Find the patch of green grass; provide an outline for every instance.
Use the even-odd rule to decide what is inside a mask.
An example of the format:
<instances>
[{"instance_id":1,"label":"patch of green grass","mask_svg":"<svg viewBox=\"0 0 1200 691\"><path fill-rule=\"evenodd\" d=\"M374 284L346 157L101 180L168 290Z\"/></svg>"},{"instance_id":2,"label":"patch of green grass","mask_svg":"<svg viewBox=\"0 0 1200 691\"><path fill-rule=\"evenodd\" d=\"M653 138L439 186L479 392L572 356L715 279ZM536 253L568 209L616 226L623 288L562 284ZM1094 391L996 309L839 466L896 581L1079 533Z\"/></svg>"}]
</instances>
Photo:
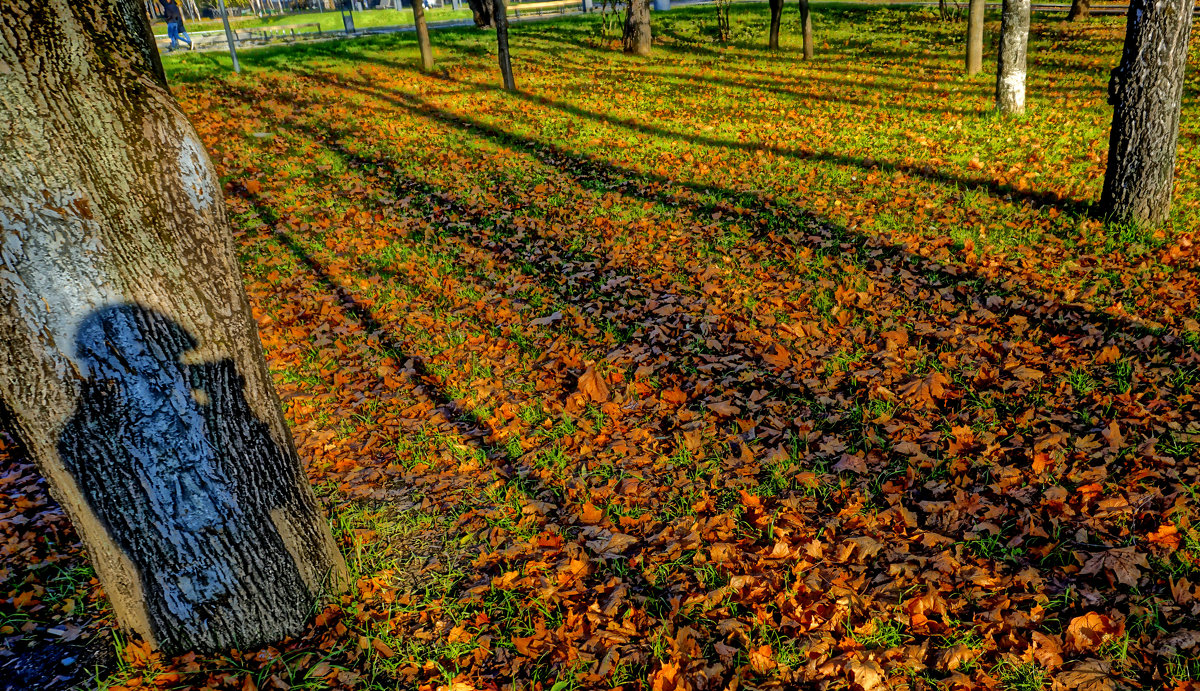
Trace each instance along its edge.
<instances>
[{"instance_id":1,"label":"patch of green grass","mask_svg":"<svg viewBox=\"0 0 1200 691\"><path fill-rule=\"evenodd\" d=\"M993 669L993 673L999 676L1002 686L1007 691L1042 691L1049 682L1049 677L1045 669L1033 662L1017 664L1006 660L1000 663Z\"/></svg>"}]
</instances>

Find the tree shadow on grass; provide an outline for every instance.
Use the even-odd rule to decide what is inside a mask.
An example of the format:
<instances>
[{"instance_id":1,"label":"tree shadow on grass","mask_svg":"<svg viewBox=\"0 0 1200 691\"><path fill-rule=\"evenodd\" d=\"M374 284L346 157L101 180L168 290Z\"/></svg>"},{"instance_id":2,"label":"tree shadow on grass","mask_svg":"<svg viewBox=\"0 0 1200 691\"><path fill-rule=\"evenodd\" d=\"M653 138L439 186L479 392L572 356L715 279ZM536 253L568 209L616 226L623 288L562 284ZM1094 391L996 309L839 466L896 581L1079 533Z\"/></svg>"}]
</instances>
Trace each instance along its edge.
<instances>
[{"instance_id":1,"label":"tree shadow on grass","mask_svg":"<svg viewBox=\"0 0 1200 691\"><path fill-rule=\"evenodd\" d=\"M876 169L885 173L898 172L935 183L971 190L981 190L991 195L1023 200L1033 204L1052 206L1066 212L1085 217L1095 217L1099 213L1090 201L1065 198L1058 194L1031 191L985 178L967 177L937 170L931 166L894 160L872 159L801 146L785 147L762 143L727 140L691 132L678 132L634 118L619 118L549 97L516 90L511 96L531 103L596 122L656 137L675 140L687 145L697 145L721 149L733 149L753 153L763 152L804 161L816 161L857 168L866 171ZM321 78L332 86L348 88L373 97L388 99L388 93L367 84L358 85ZM376 57L364 57L360 59L390 69L411 69L404 65ZM499 92L499 86L461 81L442 74L442 80ZM312 71L298 70L285 64L275 64L276 69L286 69L314 78L319 78Z\"/></svg>"},{"instance_id":2,"label":"tree shadow on grass","mask_svg":"<svg viewBox=\"0 0 1200 691\"><path fill-rule=\"evenodd\" d=\"M801 228L816 225L831 229L831 244L836 247L846 244L865 262L869 253L879 249L869 236L841 227L806 210L766 194L678 181L658 175L627 169L519 135L479 119L441 110L417 96L381 89L365 83L348 83L312 73L302 73L307 77L340 89L348 89L443 124L468 129L471 133L526 152L580 179L599 180L611 188L669 206L690 205L696 213L708 214L725 204L758 210L757 216L767 228ZM1019 297L1025 308L1013 310L1042 325L1050 334L1074 337L1088 336L1098 324L1103 333L1128 343L1141 342L1134 350L1150 356L1156 351L1185 360L1196 357L1195 349L1188 347L1179 334L1168 329L1157 330L1123 317L1098 311L1088 306L1066 304L1039 296L1029 296L1006 279L984 276L962 268L951 270L925 257L911 253L901 247L880 242L886 249L886 256L940 275L946 282L972 286L975 301L982 303L990 295ZM672 186L688 190L696 198L713 197L719 202L696 204L669 191ZM516 93L515 97L540 103L542 98ZM805 240L794 236L792 242Z\"/></svg>"}]
</instances>

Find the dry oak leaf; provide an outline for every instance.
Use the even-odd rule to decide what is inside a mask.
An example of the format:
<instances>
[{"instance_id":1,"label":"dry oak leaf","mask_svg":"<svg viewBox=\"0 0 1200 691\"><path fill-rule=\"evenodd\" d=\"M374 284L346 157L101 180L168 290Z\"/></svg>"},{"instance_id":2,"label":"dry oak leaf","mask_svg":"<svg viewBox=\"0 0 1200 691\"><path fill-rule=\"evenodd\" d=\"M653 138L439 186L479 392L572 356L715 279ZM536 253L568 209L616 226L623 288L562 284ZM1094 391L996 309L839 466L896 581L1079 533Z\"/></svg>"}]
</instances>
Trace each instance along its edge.
<instances>
[{"instance_id":1,"label":"dry oak leaf","mask_svg":"<svg viewBox=\"0 0 1200 691\"><path fill-rule=\"evenodd\" d=\"M1137 552L1135 547L1127 547L1112 549L1094 555L1088 560L1080 571L1080 575L1098 575L1105 569L1109 569L1120 583L1130 586L1136 586L1141 573L1139 567L1150 568L1145 554Z\"/></svg>"},{"instance_id":2,"label":"dry oak leaf","mask_svg":"<svg viewBox=\"0 0 1200 691\"><path fill-rule=\"evenodd\" d=\"M578 391L587 396L592 402L602 403L608 401L610 392L608 387L601 376L596 373L593 366L589 366L582 375L578 378Z\"/></svg>"},{"instance_id":3,"label":"dry oak leaf","mask_svg":"<svg viewBox=\"0 0 1200 691\"><path fill-rule=\"evenodd\" d=\"M1067 628L1066 637L1068 647L1081 652L1086 652L1095 650L1108 640L1118 638L1124 631L1124 622L1115 622L1107 616L1094 612L1089 612L1072 619Z\"/></svg>"},{"instance_id":4,"label":"dry oak leaf","mask_svg":"<svg viewBox=\"0 0 1200 691\"><path fill-rule=\"evenodd\" d=\"M864 691L872 691L887 688L884 679L884 673L879 664L871 660L861 661L852 658L847 664L846 668L855 686L860 688Z\"/></svg>"},{"instance_id":5,"label":"dry oak leaf","mask_svg":"<svg viewBox=\"0 0 1200 691\"><path fill-rule=\"evenodd\" d=\"M1076 664L1072 668L1057 675L1054 679L1064 688L1079 691L1113 691L1115 681L1111 675L1111 662L1095 659L1088 659Z\"/></svg>"}]
</instances>

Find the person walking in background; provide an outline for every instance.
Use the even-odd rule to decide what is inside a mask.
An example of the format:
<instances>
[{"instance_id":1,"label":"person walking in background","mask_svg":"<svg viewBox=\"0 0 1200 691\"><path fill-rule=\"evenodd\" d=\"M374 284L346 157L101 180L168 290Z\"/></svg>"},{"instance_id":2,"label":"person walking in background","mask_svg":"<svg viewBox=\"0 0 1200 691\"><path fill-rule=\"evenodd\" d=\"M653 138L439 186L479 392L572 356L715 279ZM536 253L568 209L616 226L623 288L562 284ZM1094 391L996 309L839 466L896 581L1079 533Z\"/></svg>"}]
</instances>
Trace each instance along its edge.
<instances>
[{"instance_id":1,"label":"person walking in background","mask_svg":"<svg viewBox=\"0 0 1200 691\"><path fill-rule=\"evenodd\" d=\"M170 41L169 51L175 51L178 47L178 42L181 38L188 44L189 50L194 47L192 42L183 25L183 18L179 7L175 0L164 0L164 18L167 23L168 33Z\"/></svg>"}]
</instances>

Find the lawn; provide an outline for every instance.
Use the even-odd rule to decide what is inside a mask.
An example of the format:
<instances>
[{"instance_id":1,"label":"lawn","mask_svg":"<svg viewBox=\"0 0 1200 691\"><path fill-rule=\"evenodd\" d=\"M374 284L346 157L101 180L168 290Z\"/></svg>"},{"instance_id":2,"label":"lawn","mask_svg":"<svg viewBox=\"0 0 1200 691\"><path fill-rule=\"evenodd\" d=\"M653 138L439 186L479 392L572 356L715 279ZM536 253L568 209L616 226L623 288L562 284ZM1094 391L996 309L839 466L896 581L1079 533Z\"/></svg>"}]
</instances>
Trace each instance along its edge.
<instances>
[{"instance_id":1,"label":"lawn","mask_svg":"<svg viewBox=\"0 0 1200 691\"><path fill-rule=\"evenodd\" d=\"M304 637L263 651L169 661L128 644L110 684L231 688L665 689L772 688L1181 688L1200 679L1200 404L1200 300L1194 232L1200 222L1200 52L1194 44L1184 106L1173 220L1161 229L1105 226L1096 216L1108 135L1107 76L1120 54L1123 18L1074 23L1035 14L1031 38L1028 116L1007 121L992 114L993 75L962 76L962 23L938 21L935 8L869 8L816 4L817 59L802 62L794 6L788 7L780 52L766 52L766 5L733 6L734 40L715 44L712 7L654 13L655 53L648 61L622 55L594 15L511 27L518 93L500 91L492 34L472 29L433 32L437 72L425 76L409 34L244 52L240 76L218 54L165 57L168 75L219 169L265 351L306 469L328 509L358 585L328 602ZM63 618L101 632L106 614L61 518L43 498L28 529L51 535L26 550L52 569L6 563L9 627L32 636ZM12 604L31 584L58 598L38 612ZM29 486L28 468L5 486Z\"/></svg>"}]
</instances>

